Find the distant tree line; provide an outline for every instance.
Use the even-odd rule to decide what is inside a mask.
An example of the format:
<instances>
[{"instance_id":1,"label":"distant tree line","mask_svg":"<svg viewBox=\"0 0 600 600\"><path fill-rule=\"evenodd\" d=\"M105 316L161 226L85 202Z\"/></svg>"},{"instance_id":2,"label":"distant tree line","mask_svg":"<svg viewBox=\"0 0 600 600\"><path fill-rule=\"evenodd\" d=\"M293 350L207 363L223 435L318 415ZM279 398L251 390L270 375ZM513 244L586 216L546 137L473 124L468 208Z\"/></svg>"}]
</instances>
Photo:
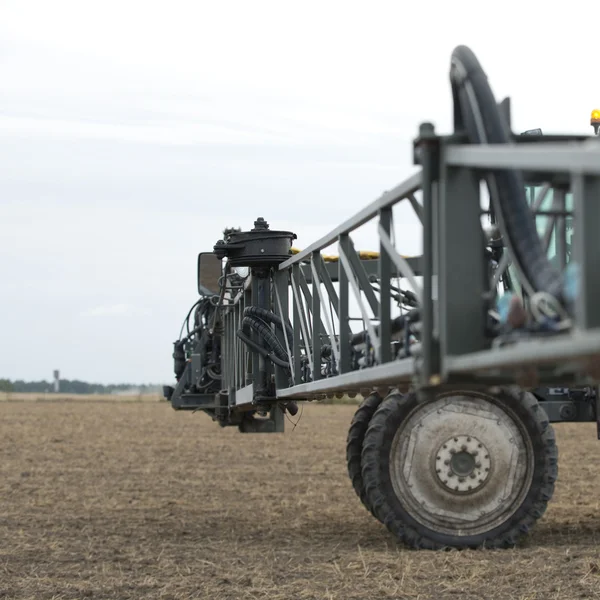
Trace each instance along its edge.
<instances>
[{"instance_id":1,"label":"distant tree line","mask_svg":"<svg viewBox=\"0 0 600 600\"><path fill-rule=\"evenodd\" d=\"M162 389L160 385L154 384L111 384L107 385L91 383L77 380L59 379L59 389L61 393L70 394L109 394L122 392L126 392L133 389L142 394L149 394L154 393ZM33 393L37 393L52 392L54 388L53 382L44 380L38 381L32 381L0 379L0 392Z\"/></svg>"}]
</instances>

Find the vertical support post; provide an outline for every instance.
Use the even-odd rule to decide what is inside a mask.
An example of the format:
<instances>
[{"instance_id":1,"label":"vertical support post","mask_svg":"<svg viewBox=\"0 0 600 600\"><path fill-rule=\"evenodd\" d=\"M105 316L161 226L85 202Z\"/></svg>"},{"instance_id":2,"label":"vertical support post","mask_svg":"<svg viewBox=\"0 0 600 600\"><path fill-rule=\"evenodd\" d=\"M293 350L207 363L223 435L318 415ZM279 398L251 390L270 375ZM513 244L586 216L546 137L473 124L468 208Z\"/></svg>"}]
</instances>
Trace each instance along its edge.
<instances>
[{"instance_id":1,"label":"vertical support post","mask_svg":"<svg viewBox=\"0 0 600 600\"><path fill-rule=\"evenodd\" d=\"M320 290L320 280L313 276L312 281L312 352L314 364L313 375L313 382L321 378L321 313ZM311 265L317 265L320 259L320 251L314 251L311 256Z\"/></svg>"},{"instance_id":2,"label":"vertical support post","mask_svg":"<svg viewBox=\"0 0 600 600\"><path fill-rule=\"evenodd\" d=\"M558 265L561 272L565 269L567 262L566 224L566 216L562 215L556 217L555 224L555 242ZM566 191L560 187L554 190L553 204L555 209L564 213L566 210Z\"/></svg>"},{"instance_id":3,"label":"vertical support post","mask_svg":"<svg viewBox=\"0 0 600 600\"><path fill-rule=\"evenodd\" d=\"M419 137L415 144L415 161L422 166L423 222L423 292L422 315L422 360L420 376L422 384L426 386L432 383L439 370L439 350L434 335L434 311L433 288L434 266L434 183L437 177L439 154L438 148L439 142L432 123L422 123L419 129Z\"/></svg>"},{"instance_id":4,"label":"vertical support post","mask_svg":"<svg viewBox=\"0 0 600 600\"><path fill-rule=\"evenodd\" d=\"M598 233L598 223L600 223L600 177L585 176L578 174L573 176L572 183L574 205L575 229L573 237L574 255L574 261L578 269L577 279L578 287L575 305L576 326L582 330L600 327L600 279L598 275L600 271L600 237Z\"/></svg>"},{"instance_id":5,"label":"vertical support post","mask_svg":"<svg viewBox=\"0 0 600 600\"><path fill-rule=\"evenodd\" d=\"M238 371L238 358L240 347L240 341L237 337L236 332L239 326L239 316L241 308L239 301L236 305L227 308L226 323L223 332L223 339L226 339L229 347L227 353L227 375L226 380L231 382L231 387L238 389L239 374Z\"/></svg>"},{"instance_id":6,"label":"vertical support post","mask_svg":"<svg viewBox=\"0 0 600 600\"><path fill-rule=\"evenodd\" d=\"M230 374L230 346L227 334L228 320L228 316L226 313L222 315L223 325L223 332L221 350L221 379L222 387L226 388L231 377Z\"/></svg>"},{"instance_id":7,"label":"vertical support post","mask_svg":"<svg viewBox=\"0 0 600 600\"><path fill-rule=\"evenodd\" d=\"M485 302L487 270L484 251L485 243L480 218L479 180L473 171L467 168L442 167L439 200L439 303L439 334L442 369L445 357L478 351L486 348L485 333L487 308Z\"/></svg>"},{"instance_id":8,"label":"vertical support post","mask_svg":"<svg viewBox=\"0 0 600 600\"><path fill-rule=\"evenodd\" d=\"M284 408L277 403L274 403L271 407L269 413L269 417L273 424L273 433L283 433L285 430L285 425Z\"/></svg>"},{"instance_id":9,"label":"vertical support post","mask_svg":"<svg viewBox=\"0 0 600 600\"><path fill-rule=\"evenodd\" d=\"M349 316L349 280L340 260L338 264L339 298L340 348L340 361L339 370L340 374L349 372L351 367L350 338L351 334ZM342 234L339 238L339 247L345 250L349 247L349 238L348 234Z\"/></svg>"},{"instance_id":10,"label":"vertical support post","mask_svg":"<svg viewBox=\"0 0 600 600\"><path fill-rule=\"evenodd\" d=\"M252 366L252 381L254 393L256 393L259 383L261 363L258 353L253 350L248 349L248 356ZM259 291L258 280L253 270L252 274L251 289L252 293L251 302L253 306L259 306ZM252 333L252 337L256 340L256 335ZM264 359L262 359L263 363Z\"/></svg>"},{"instance_id":11,"label":"vertical support post","mask_svg":"<svg viewBox=\"0 0 600 600\"><path fill-rule=\"evenodd\" d=\"M510 97L505 97L499 104L498 102L498 107L503 118L505 122L507 129L510 130L511 128L511 102Z\"/></svg>"},{"instance_id":12,"label":"vertical support post","mask_svg":"<svg viewBox=\"0 0 600 600\"><path fill-rule=\"evenodd\" d=\"M390 256L383 243L380 242L379 267L380 290L379 309L379 315L380 359L381 363L390 362L392 358L391 341L391 286L392 262ZM389 238L391 237L392 209L390 206L380 210L379 217L379 223L381 228Z\"/></svg>"},{"instance_id":13,"label":"vertical support post","mask_svg":"<svg viewBox=\"0 0 600 600\"><path fill-rule=\"evenodd\" d=\"M231 369L232 342L231 337L228 333L230 326L231 317L230 312L226 309L222 310L221 317L223 324L223 358L222 362L223 372L221 382L222 387L225 389L230 390L235 387L235 381L232 376Z\"/></svg>"},{"instance_id":14,"label":"vertical support post","mask_svg":"<svg viewBox=\"0 0 600 600\"><path fill-rule=\"evenodd\" d=\"M276 328L276 334L277 338L281 344L290 354L289 359L292 360L293 347L289 347L288 335L285 332L285 323L287 323L289 314L288 281L289 272L276 270L274 276L274 285L276 293L275 311L282 320L284 324L284 329ZM287 377L283 368L279 366L275 366L275 379L276 387L279 389L289 386L289 382Z\"/></svg>"},{"instance_id":15,"label":"vertical support post","mask_svg":"<svg viewBox=\"0 0 600 600\"><path fill-rule=\"evenodd\" d=\"M245 385L245 359L246 346L236 337L236 347L237 351L234 353L234 357L236 364L236 381L235 379L236 388L239 389ZM248 296L246 291L242 291L240 301L241 305L239 310L236 315L235 324L236 330L241 329L242 323L243 312L247 303Z\"/></svg>"},{"instance_id":16,"label":"vertical support post","mask_svg":"<svg viewBox=\"0 0 600 600\"><path fill-rule=\"evenodd\" d=\"M254 270L252 274L253 278L252 284L256 289L256 295L253 299L255 306L268 310L271 310L270 299L270 275L268 269L260 268ZM256 352L252 352L256 362L254 370L255 377L254 382L254 395L269 395L270 387L271 363L262 356Z\"/></svg>"},{"instance_id":17,"label":"vertical support post","mask_svg":"<svg viewBox=\"0 0 600 600\"><path fill-rule=\"evenodd\" d=\"M292 279L293 297L293 317L294 321L293 326L294 352L294 363L295 385L301 384L301 342L304 328L304 311L302 301L302 293L298 284L300 268L297 263L292 266L292 271L291 275ZM305 340L305 347L307 351L307 359L310 355L310 351L309 342Z\"/></svg>"},{"instance_id":18,"label":"vertical support post","mask_svg":"<svg viewBox=\"0 0 600 600\"><path fill-rule=\"evenodd\" d=\"M241 374L240 372L241 382L238 388L243 387L252 383L253 369L254 360L253 359L253 353L243 345L240 345L240 352ZM243 306L251 306L253 303L253 284L251 283L250 289L245 291L244 294L245 301ZM240 315L240 328L241 326L241 319L243 315Z\"/></svg>"}]
</instances>

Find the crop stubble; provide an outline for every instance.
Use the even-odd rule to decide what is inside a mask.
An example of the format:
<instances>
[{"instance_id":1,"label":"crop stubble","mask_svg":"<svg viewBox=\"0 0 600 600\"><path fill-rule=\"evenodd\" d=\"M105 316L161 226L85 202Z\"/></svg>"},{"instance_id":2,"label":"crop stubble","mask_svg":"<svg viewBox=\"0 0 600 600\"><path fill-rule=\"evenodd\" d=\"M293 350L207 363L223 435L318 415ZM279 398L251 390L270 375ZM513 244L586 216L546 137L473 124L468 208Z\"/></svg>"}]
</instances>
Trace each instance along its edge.
<instances>
[{"instance_id":1,"label":"crop stubble","mask_svg":"<svg viewBox=\"0 0 600 600\"><path fill-rule=\"evenodd\" d=\"M164 402L91 402L0 402L0 598L45 599L109 598L166 599L210 598L216 600L247 598L282 600L395 598L536 599L600 597L599 503L600 489L596 466L600 449L593 425L557 425L560 454L560 477L555 496L544 518L521 547L511 551L417 552L398 547L384 528L367 513L352 490L345 467L345 439L354 406L306 405L297 428L288 427L284 435L243 435L232 429L221 429L203 414L176 413Z\"/></svg>"}]
</instances>

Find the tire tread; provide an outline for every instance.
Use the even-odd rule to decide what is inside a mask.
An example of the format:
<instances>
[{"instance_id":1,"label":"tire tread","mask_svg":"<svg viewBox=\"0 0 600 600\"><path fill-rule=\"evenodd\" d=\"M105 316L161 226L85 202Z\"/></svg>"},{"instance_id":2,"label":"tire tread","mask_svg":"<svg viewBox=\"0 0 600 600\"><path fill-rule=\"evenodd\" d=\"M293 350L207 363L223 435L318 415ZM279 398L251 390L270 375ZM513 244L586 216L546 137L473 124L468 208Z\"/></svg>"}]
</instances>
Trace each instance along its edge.
<instances>
[{"instance_id":1,"label":"tire tread","mask_svg":"<svg viewBox=\"0 0 600 600\"><path fill-rule=\"evenodd\" d=\"M414 401L414 395L390 395L381 403L371 419L364 439L362 457L362 476L366 498L374 514L398 540L415 549L439 550L451 547L458 549L485 547L490 548L508 548L516 546L521 538L529 533L535 524L544 514L554 491L554 486L558 476L558 450L553 429L544 410L533 395L517 388L503 388L501 393L512 408L520 406L519 416L532 438L536 468L530 491L519 509L506 523L492 531L477 537L482 539L477 543L458 539L451 546L441 543L434 532L424 527L408 524L402 516L395 513L387 500L382 474L389 470L389 457L382 457L382 450L391 444L386 425L390 419L405 411L408 403ZM518 513L520 518L514 519Z\"/></svg>"},{"instance_id":2,"label":"tire tread","mask_svg":"<svg viewBox=\"0 0 600 600\"><path fill-rule=\"evenodd\" d=\"M380 405L383 399L379 394L373 393L365 398L361 403L355 413L348 432L346 444L346 456L348 473L354 489L364 506L373 514L373 512L366 494L362 474L362 456L363 442L371 419Z\"/></svg>"}]
</instances>

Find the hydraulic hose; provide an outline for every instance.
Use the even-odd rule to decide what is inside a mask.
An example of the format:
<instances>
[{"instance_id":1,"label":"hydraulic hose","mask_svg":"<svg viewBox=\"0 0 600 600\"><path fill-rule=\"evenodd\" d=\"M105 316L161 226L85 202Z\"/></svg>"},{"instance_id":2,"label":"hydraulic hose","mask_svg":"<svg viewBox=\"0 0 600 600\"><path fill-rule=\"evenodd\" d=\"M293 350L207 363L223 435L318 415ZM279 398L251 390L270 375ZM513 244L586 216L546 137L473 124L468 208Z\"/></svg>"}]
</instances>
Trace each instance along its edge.
<instances>
[{"instance_id":1,"label":"hydraulic hose","mask_svg":"<svg viewBox=\"0 0 600 600\"><path fill-rule=\"evenodd\" d=\"M244 309L244 316L252 317L258 319L274 324L280 329L287 332L288 342L291 346L293 343L293 329L291 325L288 321L284 322L280 317L271 311L261 307L255 306L249 306Z\"/></svg>"},{"instance_id":2,"label":"hydraulic hose","mask_svg":"<svg viewBox=\"0 0 600 600\"><path fill-rule=\"evenodd\" d=\"M289 369L289 363L275 356L273 351L263 347L256 343L241 330L238 330L237 333L238 338L265 358L269 359L274 363L283 368Z\"/></svg>"},{"instance_id":3,"label":"hydraulic hose","mask_svg":"<svg viewBox=\"0 0 600 600\"><path fill-rule=\"evenodd\" d=\"M287 351L283 347L271 329L263 322L257 319L247 316L242 319L242 332L247 334L251 328L266 344L279 359L283 361L288 361L288 356Z\"/></svg>"},{"instance_id":4,"label":"hydraulic hose","mask_svg":"<svg viewBox=\"0 0 600 600\"><path fill-rule=\"evenodd\" d=\"M525 185L521 172L512 168L490 172L487 178L490 195L498 222L525 288L530 293L541 291L548 292L560 300L561 294L561 278L548 259L538 235L535 220L527 203ZM464 127L470 142L476 144L506 144L511 142L511 134L497 104L485 73L473 52L467 46L459 46L452 52L450 75L456 126Z\"/></svg>"}]
</instances>

